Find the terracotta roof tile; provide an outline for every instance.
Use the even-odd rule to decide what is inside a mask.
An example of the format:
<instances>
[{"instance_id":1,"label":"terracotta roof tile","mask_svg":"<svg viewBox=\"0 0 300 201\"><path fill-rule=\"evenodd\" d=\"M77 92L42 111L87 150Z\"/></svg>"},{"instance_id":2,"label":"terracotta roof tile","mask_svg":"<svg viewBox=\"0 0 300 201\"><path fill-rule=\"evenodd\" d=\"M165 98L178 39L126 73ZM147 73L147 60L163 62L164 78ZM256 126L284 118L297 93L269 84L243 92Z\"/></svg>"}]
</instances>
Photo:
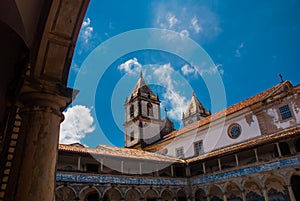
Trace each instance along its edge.
<instances>
[{"instance_id":1,"label":"terracotta roof tile","mask_svg":"<svg viewBox=\"0 0 300 201\"><path fill-rule=\"evenodd\" d=\"M154 153L144 151L135 149L123 148L111 146L103 145L98 146L97 148L93 148L68 145L64 144L59 144L59 151L63 151L75 153L82 153L89 154L94 155L92 154L108 156L125 158L149 160L167 162L183 162L185 161L179 159Z\"/></svg>"}]
</instances>

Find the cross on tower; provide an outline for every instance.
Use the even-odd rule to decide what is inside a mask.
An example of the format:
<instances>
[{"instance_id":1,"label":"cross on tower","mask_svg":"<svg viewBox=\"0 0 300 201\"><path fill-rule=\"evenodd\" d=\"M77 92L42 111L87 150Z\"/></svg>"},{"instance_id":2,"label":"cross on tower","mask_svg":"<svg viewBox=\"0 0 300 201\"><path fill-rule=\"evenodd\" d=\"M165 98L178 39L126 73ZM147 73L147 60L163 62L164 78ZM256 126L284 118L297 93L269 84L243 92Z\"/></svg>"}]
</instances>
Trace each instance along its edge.
<instances>
[{"instance_id":1,"label":"cross on tower","mask_svg":"<svg viewBox=\"0 0 300 201\"><path fill-rule=\"evenodd\" d=\"M280 73L279 75L281 82L284 82L282 74Z\"/></svg>"}]
</instances>

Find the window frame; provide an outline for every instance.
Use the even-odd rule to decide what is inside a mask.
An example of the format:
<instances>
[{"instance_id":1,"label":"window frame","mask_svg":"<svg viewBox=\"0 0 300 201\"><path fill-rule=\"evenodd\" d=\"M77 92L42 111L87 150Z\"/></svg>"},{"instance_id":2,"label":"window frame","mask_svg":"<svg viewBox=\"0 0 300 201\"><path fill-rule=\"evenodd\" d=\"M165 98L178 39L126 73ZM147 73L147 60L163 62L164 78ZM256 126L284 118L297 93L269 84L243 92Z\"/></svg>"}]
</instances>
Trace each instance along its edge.
<instances>
[{"instance_id":1,"label":"window frame","mask_svg":"<svg viewBox=\"0 0 300 201\"><path fill-rule=\"evenodd\" d=\"M199 140L193 143L194 145L194 156L199 156L203 154L204 153L203 140ZM196 144L198 144L201 143L201 150L200 148L199 153L197 153L196 148Z\"/></svg>"},{"instance_id":2,"label":"window frame","mask_svg":"<svg viewBox=\"0 0 300 201\"><path fill-rule=\"evenodd\" d=\"M279 106L278 107L278 111L280 119L280 121L285 122L283 121L287 121L293 118L294 118L294 117L293 113L289 104L287 103L288 104L283 104ZM290 113L290 117L288 118L283 119L283 114L287 114L285 113ZM282 113L280 109L284 107L287 107L288 109L288 111L284 111L284 113Z\"/></svg>"},{"instance_id":3,"label":"window frame","mask_svg":"<svg viewBox=\"0 0 300 201\"><path fill-rule=\"evenodd\" d=\"M176 153L176 157L180 158L184 158L184 147L182 146L180 147L179 147L175 149ZM181 152L183 153L180 155L178 155L178 151L181 150L183 150Z\"/></svg>"},{"instance_id":4,"label":"window frame","mask_svg":"<svg viewBox=\"0 0 300 201\"><path fill-rule=\"evenodd\" d=\"M234 140L239 138L242 134L242 130L243 130L241 125L237 123L233 123L229 125L227 131L227 135L228 133L229 138ZM237 137L232 135L231 130L234 126L235 127L236 126L238 126L240 130L240 132L238 136Z\"/></svg>"},{"instance_id":5,"label":"window frame","mask_svg":"<svg viewBox=\"0 0 300 201\"><path fill-rule=\"evenodd\" d=\"M135 138L134 131L131 131L130 134L130 138L129 136L130 142L131 142L135 140Z\"/></svg>"}]
</instances>

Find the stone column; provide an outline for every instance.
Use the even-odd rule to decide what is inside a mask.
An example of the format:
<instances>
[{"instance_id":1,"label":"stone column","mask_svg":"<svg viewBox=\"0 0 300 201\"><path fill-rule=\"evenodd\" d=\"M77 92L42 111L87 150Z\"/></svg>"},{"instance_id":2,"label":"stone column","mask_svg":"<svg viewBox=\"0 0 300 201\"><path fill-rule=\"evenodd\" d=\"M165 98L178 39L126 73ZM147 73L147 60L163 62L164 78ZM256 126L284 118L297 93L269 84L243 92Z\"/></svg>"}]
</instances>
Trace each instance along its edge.
<instances>
[{"instance_id":1,"label":"stone column","mask_svg":"<svg viewBox=\"0 0 300 201\"><path fill-rule=\"evenodd\" d=\"M205 162L202 163L203 173L206 174L206 169Z\"/></svg>"},{"instance_id":2,"label":"stone column","mask_svg":"<svg viewBox=\"0 0 300 201\"><path fill-rule=\"evenodd\" d=\"M235 156L236 165L238 168L239 164L238 155L236 153Z\"/></svg>"},{"instance_id":3,"label":"stone column","mask_svg":"<svg viewBox=\"0 0 300 201\"><path fill-rule=\"evenodd\" d=\"M19 175L16 186L15 201L42 201L40 200L51 201L54 199L54 194L56 175L56 165L58 148L59 132L60 124L63 120L63 116L61 110L65 108L70 99L61 96L35 90L30 90L32 91L24 93L20 96L24 106L21 109L20 113L22 120L22 124L20 134L24 136L24 144L20 151L21 161L19 169Z\"/></svg>"},{"instance_id":4,"label":"stone column","mask_svg":"<svg viewBox=\"0 0 300 201\"><path fill-rule=\"evenodd\" d=\"M287 186L289 195L290 201L296 201L296 197L295 199L294 193L292 189L291 185L289 185Z\"/></svg>"},{"instance_id":5,"label":"stone column","mask_svg":"<svg viewBox=\"0 0 300 201\"><path fill-rule=\"evenodd\" d=\"M257 163L259 160L257 151L256 147L254 150L256 161Z\"/></svg>"},{"instance_id":6,"label":"stone column","mask_svg":"<svg viewBox=\"0 0 300 201\"><path fill-rule=\"evenodd\" d=\"M276 143L276 145L279 157L282 157L281 149L280 148L279 143Z\"/></svg>"},{"instance_id":7,"label":"stone column","mask_svg":"<svg viewBox=\"0 0 300 201\"><path fill-rule=\"evenodd\" d=\"M223 195L223 201L227 201L227 196L225 192Z\"/></svg>"},{"instance_id":8,"label":"stone column","mask_svg":"<svg viewBox=\"0 0 300 201\"><path fill-rule=\"evenodd\" d=\"M267 190L268 189L264 188L262 190L265 201L269 201Z\"/></svg>"},{"instance_id":9,"label":"stone column","mask_svg":"<svg viewBox=\"0 0 300 201\"><path fill-rule=\"evenodd\" d=\"M243 190L242 193L242 199L243 201L247 201L246 196L245 190Z\"/></svg>"},{"instance_id":10,"label":"stone column","mask_svg":"<svg viewBox=\"0 0 300 201\"><path fill-rule=\"evenodd\" d=\"M78 156L77 165L77 170L79 170L80 172L81 168L81 156Z\"/></svg>"},{"instance_id":11,"label":"stone column","mask_svg":"<svg viewBox=\"0 0 300 201\"><path fill-rule=\"evenodd\" d=\"M222 169L221 162L220 158L216 159L218 160L219 171L223 170Z\"/></svg>"}]
</instances>

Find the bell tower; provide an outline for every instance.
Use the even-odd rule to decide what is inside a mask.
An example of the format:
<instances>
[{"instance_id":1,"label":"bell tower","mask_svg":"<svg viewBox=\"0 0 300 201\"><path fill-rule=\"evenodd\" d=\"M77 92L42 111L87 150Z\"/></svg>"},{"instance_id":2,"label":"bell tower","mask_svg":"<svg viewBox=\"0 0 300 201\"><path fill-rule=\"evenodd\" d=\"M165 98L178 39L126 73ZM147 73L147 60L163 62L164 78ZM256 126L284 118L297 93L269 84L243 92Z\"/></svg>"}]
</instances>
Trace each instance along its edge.
<instances>
[{"instance_id":1,"label":"bell tower","mask_svg":"<svg viewBox=\"0 0 300 201\"><path fill-rule=\"evenodd\" d=\"M125 139L125 147L134 148L142 148L147 146L160 139L160 134L162 123L160 115L160 102L157 94L156 96L145 81L141 71L140 77L132 92L129 97L126 98L125 105L125 121L124 125Z\"/></svg>"},{"instance_id":2,"label":"bell tower","mask_svg":"<svg viewBox=\"0 0 300 201\"><path fill-rule=\"evenodd\" d=\"M186 110L183 114L182 118L183 124L184 126L188 126L187 125L200 120L206 117L211 115L211 112L206 109L201 103L195 95L193 91L192 96L192 97Z\"/></svg>"}]
</instances>

